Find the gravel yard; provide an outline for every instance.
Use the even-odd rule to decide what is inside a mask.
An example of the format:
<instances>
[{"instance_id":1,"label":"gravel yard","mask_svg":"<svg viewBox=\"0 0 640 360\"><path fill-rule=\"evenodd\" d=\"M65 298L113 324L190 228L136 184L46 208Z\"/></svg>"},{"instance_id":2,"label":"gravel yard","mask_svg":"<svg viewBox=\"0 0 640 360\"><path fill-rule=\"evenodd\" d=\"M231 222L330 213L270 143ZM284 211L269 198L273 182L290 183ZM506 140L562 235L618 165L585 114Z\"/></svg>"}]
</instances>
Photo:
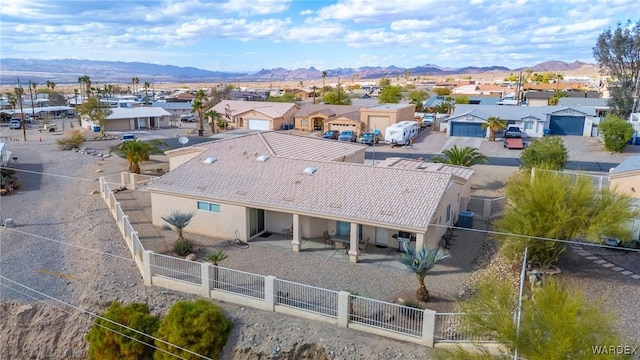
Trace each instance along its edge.
<instances>
[{"instance_id":1,"label":"gravel yard","mask_svg":"<svg viewBox=\"0 0 640 360\"><path fill-rule=\"evenodd\" d=\"M145 286L113 219L99 195L90 192L98 190L97 177L127 170L127 162L116 157L102 158L58 149L54 142L57 134L42 134L42 143L32 136L28 142L7 142L8 148L19 158L15 168L30 171L18 173L23 188L0 199L2 219L13 218L17 228L0 230L0 275L6 278L87 311L101 313L112 300L124 302L141 301L149 303L156 315L164 314L174 301L192 296ZM221 302L222 308L235 325L222 359L260 359L274 355L282 359L379 359L402 358L428 359L430 349L325 324ZM0 337L6 345L0 348L0 358L13 359L86 359L86 345L82 337L92 324L88 317L72 307L50 300L42 304L34 303L33 298L43 300L43 296L2 278L0 290ZM247 271L274 275L285 279L338 290L355 289L362 295L389 301L402 294L415 292L416 279L406 272L377 269L343 262L332 262L325 258L302 253L296 254L253 243L249 249L229 249L230 261L221 265ZM560 263L565 277L596 297L605 296L604 303L620 315L619 326L629 340L636 339L640 331L638 307L640 300L640 281L612 272L568 251ZM472 270L471 266L481 247L480 238L474 241L475 249L469 245L451 248L453 253L460 252L459 263L451 261L438 266L427 280L427 288L444 298L454 298L464 289ZM488 196L497 192L514 168L479 167L473 191ZM86 146L105 153L118 141L88 142ZM140 235L166 240L176 234L156 229ZM198 244L216 245L216 240L193 236ZM640 259L627 254L619 257L636 264ZM138 193L134 200L144 205L145 193ZM161 163L151 163L142 168L155 170ZM124 191L120 196L129 197L133 191Z\"/></svg>"}]
</instances>

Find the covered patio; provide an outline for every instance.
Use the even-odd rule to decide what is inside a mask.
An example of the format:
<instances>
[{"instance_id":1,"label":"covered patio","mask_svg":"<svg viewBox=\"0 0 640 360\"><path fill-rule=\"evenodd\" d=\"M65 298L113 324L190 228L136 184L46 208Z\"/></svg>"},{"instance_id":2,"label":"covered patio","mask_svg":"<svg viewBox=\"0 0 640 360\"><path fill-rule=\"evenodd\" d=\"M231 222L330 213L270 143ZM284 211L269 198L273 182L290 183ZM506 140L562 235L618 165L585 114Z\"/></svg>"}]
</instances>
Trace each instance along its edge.
<instances>
[{"instance_id":1,"label":"covered patio","mask_svg":"<svg viewBox=\"0 0 640 360\"><path fill-rule=\"evenodd\" d=\"M294 252L325 251L329 256L340 255L353 263L364 262L373 258L387 257L393 253L403 252L407 246L414 248L421 248L425 242L425 234L384 227L380 224L362 224L345 219L327 218L259 209L250 209L249 227L250 241L255 242L271 241L276 242L277 246L290 249Z\"/></svg>"}]
</instances>

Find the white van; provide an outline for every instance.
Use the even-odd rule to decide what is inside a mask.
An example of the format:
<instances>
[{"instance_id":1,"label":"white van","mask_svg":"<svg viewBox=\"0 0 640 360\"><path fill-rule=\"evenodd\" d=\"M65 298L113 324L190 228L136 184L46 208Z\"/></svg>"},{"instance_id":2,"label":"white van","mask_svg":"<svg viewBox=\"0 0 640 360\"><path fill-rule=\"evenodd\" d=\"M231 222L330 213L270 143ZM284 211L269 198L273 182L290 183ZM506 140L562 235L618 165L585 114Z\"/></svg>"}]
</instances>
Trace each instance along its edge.
<instances>
[{"instance_id":1,"label":"white van","mask_svg":"<svg viewBox=\"0 0 640 360\"><path fill-rule=\"evenodd\" d=\"M386 144L403 145L409 144L411 140L417 136L419 127L418 122L414 121L401 121L386 128L384 140Z\"/></svg>"}]
</instances>

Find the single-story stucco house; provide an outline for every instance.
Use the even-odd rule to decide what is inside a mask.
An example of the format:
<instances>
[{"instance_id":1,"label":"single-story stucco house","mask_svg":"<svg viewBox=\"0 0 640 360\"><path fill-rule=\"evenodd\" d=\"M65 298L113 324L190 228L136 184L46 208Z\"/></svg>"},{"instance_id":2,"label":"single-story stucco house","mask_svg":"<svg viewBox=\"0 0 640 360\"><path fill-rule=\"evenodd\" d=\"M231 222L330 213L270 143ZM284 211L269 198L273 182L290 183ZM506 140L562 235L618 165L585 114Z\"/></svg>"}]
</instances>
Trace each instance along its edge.
<instances>
[{"instance_id":1,"label":"single-story stucco house","mask_svg":"<svg viewBox=\"0 0 640 360\"><path fill-rule=\"evenodd\" d=\"M379 104L367 107L350 105L306 104L305 103L295 115L295 129L306 131L322 130L353 131L359 136L361 132L373 132L378 130L382 141L386 128L398 122L406 120L413 120L415 115L415 104Z\"/></svg>"},{"instance_id":2,"label":"single-story stucco house","mask_svg":"<svg viewBox=\"0 0 640 360\"><path fill-rule=\"evenodd\" d=\"M298 111L299 106L293 103L286 103L255 101L222 100L211 109L214 110L227 120L229 127L246 129L267 131L284 129L284 124L293 128L294 120L294 114Z\"/></svg>"},{"instance_id":3,"label":"single-story stucco house","mask_svg":"<svg viewBox=\"0 0 640 360\"><path fill-rule=\"evenodd\" d=\"M171 170L146 187L151 195L153 225L164 225L162 218L175 211L196 213L186 231L221 238L237 238L243 241L260 241L259 236L265 232L280 233L284 229L291 229L293 237L291 244L294 252L304 251L302 244L304 239L322 239L325 231L332 237L342 237L350 243L350 260L357 263L360 252L358 242L369 238L369 244L398 247L398 240L392 236L403 231L412 234L409 246L438 245L447 228L455 223L459 211L466 208L466 202L469 197L469 179L473 173L473 169L402 159L389 159L376 166L363 164L365 146L277 132L263 132L167 151Z\"/></svg>"},{"instance_id":4,"label":"single-story stucco house","mask_svg":"<svg viewBox=\"0 0 640 360\"><path fill-rule=\"evenodd\" d=\"M165 110L159 107L129 107L125 108L113 108L109 109L110 113L104 120L104 131L118 131L141 130L157 129L161 127L166 127L170 126L171 114ZM90 128L98 124L92 122L87 116L82 116L83 127Z\"/></svg>"},{"instance_id":5,"label":"single-story stucco house","mask_svg":"<svg viewBox=\"0 0 640 360\"><path fill-rule=\"evenodd\" d=\"M472 105L458 104L449 118L441 122L440 130L445 131L451 136L474 137L488 137L488 130L482 127L489 117L497 117L508 122L508 126L518 126L527 137L543 137L546 129L550 135L575 135L588 137L597 135L597 125L601 119L596 113L594 106L574 106L570 107L552 106L513 106L491 105Z\"/></svg>"}]
</instances>

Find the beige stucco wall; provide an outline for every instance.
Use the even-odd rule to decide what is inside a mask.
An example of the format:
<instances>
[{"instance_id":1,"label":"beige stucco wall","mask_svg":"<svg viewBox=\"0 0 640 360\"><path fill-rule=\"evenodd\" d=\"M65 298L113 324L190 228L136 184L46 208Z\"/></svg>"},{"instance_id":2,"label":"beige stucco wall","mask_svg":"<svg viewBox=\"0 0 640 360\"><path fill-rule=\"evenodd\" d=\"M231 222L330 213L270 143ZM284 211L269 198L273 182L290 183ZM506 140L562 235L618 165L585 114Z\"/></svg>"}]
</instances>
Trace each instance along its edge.
<instances>
[{"instance_id":1,"label":"beige stucco wall","mask_svg":"<svg viewBox=\"0 0 640 360\"><path fill-rule=\"evenodd\" d=\"M220 213L197 210L197 201L208 201L205 199L200 199L188 198L156 193L151 192L152 212L152 224L158 226L163 226L167 224L160 217L169 215L174 211L187 212L194 212L195 214L190 223L185 230L185 232L199 234L227 239L231 239L235 238L235 231L239 231L239 236L241 240L246 241L248 228L248 209L243 206L239 206L219 203L214 201L209 202L220 204Z\"/></svg>"},{"instance_id":2,"label":"beige stucco wall","mask_svg":"<svg viewBox=\"0 0 640 360\"><path fill-rule=\"evenodd\" d=\"M384 135L384 129L389 126L398 122L408 120L413 120L415 116L415 105L409 105L400 109L391 107L389 109L385 109L380 106L373 108L364 108L360 110L360 121L365 125L366 131L372 131L376 128L381 131L382 135ZM388 121L384 124L377 123L373 123L369 120L376 117L387 117Z\"/></svg>"},{"instance_id":3,"label":"beige stucco wall","mask_svg":"<svg viewBox=\"0 0 640 360\"><path fill-rule=\"evenodd\" d=\"M132 125L130 119L106 119L104 122L104 130L107 131L125 131L130 130L132 129Z\"/></svg>"},{"instance_id":4,"label":"beige stucco wall","mask_svg":"<svg viewBox=\"0 0 640 360\"><path fill-rule=\"evenodd\" d=\"M328 220L326 219L317 218L305 216L300 216L301 236L303 238L309 239L310 238L319 238L323 236L324 231L328 231ZM335 221L334 223L334 229L335 227Z\"/></svg>"},{"instance_id":5,"label":"beige stucco wall","mask_svg":"<svg viewBox=\"0 0 640 360\"><path fill-rule=\"evenodd\" d=\"M272 211L265 211L265 230L274 233L281 233L285 229L291 228L293 223L293 215L285 213Z\"/></svg>"},{"instance_id":6,"label":"beige stucco wall","mask_svg":"<svg viewBox=\"0 0 640 360\"><path fill-rule=\"evenodd\" d=\"M610 188L620 194L633 198L640 198L640 171L635 171L622 174L618 174L610 175Z\"/></svg>"}]
</instances>

